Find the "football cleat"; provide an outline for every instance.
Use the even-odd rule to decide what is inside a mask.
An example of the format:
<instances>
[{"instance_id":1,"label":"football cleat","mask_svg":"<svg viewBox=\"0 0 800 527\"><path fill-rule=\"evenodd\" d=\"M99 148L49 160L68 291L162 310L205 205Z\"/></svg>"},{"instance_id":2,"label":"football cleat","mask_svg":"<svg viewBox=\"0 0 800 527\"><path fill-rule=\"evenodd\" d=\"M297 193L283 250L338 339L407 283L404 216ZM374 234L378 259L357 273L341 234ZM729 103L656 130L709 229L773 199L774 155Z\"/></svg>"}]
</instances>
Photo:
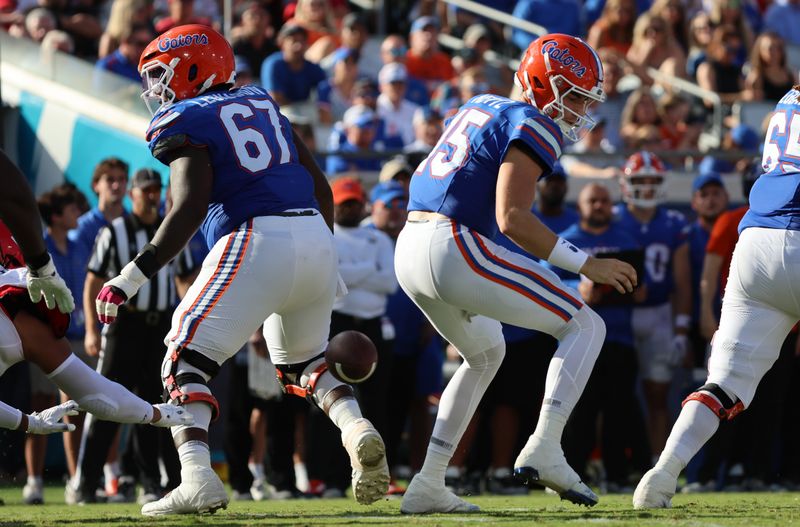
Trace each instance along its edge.
<instances>
[{"instance_id":1,"label":"football cleat","mask_svg":"<svg viewBox=\"0 0 800 527\"><path fill-rule=\"evenodd\" d=\"M342 431L343 444L349 455L352 469L352 489L356 501L361 504L368 505L384 497L388 491L390 476L386 458L384 442L374 426L366 419L361 418L356 420L345 427Z\"/></svg>"},{"instance_id":2,"label":"football cleat","mask_svg":"<svg viewBox=\"0 0 800 527\"><path fill-rule=\"evenodd\" d=\"M207 513L212 514L221 508L227 508L228 498L223 483L214 471L209 467L194 466L182 469L181 474L181 484L161 499L144 505L141 510L143 515L152 516L172 514L199 514Z\"/></svg>"},{"instance_id":3,"label":"football cleat","mask_svg":"<svg viewBox=\"0 0 800 527\"><path fill-rule=\"evenodd\" d=\"M469 513L481 511L479 507L460 498L446 488L443 482L437 483L417 474L410 483L403 497L400 510L404 514L454 513Z\"/></svg>"},{"instance_id":4,"label":"football cleat","mask_svg":"<svg viewBox=\"0 0 800 527\"><path fill-rule=\"evenodd\" d=\"M635 489L633 496L633 507L636 509L671 508L671 499L676 492L677 480L678 479L665 470L656 468L651 468L643 477Z\"/></svg>"},{"instance_id":5,"label":"football cleat","mask_svg":"<svg viewBox=\"0 0 800 527\"><path fill-rule=\"evenodd\" d=\"M525 484L537 483L553 490L563 499L579 505L593 506L598 503L598 497L589 487L582 482L580 477L567 463L560 445L537 437L531 436L516 460L514 466L514 475Z\"/></svg>"},{"instance_id":6,"label":"football cleat","mask_svg":"<svg viewBox=\"0 0 800 527\"><path fill-rule=\"evenodd\" d=\"M44 503L43 492L43 486L40 481L35 483L29 481L23 488L22 494L23 496L23 503L30 505L41 505Z\"/></svg>"},{"instance_id":7,"label":"football cleat","mask_svg":"<svg viewBox=\"0 0 800 527\"><path fill-rule=\"evenodd\" d=\"M151 422L150 424L157 427L189 426L194 424L194 418L191 413L187 412L185 408L168 403L161 403L153 405L153 406L158 409L161 415L160 419L156 422Z\"/></svg>"}]
</instances>

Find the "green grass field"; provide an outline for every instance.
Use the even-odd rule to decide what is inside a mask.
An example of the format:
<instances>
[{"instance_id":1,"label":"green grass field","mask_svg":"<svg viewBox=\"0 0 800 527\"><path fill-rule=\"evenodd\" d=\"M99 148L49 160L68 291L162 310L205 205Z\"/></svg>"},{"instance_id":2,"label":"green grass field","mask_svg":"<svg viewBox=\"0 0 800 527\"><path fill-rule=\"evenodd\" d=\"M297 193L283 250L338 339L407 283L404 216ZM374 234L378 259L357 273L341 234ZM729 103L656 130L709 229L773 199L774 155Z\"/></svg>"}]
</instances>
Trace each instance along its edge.
<instances>
[{"instance_id":1,"label":"green grass field","mask_svg":"<svg viewBox=\"0 0 800 527\"><path fill-rule=\"evenodd\" d=\"M247 502L232 502L227 510L205 516L169 517L152 519L140 516L138 505L96 505L67 507L63 503L63 487L51 487L47 489L45 506L26 506L21 504L21 489L16 487L0 488L0 496L7 504L0 508L0 525L40 526L47 525L69 525L110 526L141 525L183 526L204 525L212 526L253 525L344 525L367 526L396 525L455 526L471 525L538 526L612 525L631 526L774 526L800 525L800 493L774 493L677 495L673 509L646 512L631 510L629 495L602 496L600 504L591 509L571 505L551 495L536 491L525 497L478 496L472 500L484 509L478 514L415 516L404 516L399 513L399 499L386 500L370 507L360 506L348 499Z\"/></svg>"}]
</instances>

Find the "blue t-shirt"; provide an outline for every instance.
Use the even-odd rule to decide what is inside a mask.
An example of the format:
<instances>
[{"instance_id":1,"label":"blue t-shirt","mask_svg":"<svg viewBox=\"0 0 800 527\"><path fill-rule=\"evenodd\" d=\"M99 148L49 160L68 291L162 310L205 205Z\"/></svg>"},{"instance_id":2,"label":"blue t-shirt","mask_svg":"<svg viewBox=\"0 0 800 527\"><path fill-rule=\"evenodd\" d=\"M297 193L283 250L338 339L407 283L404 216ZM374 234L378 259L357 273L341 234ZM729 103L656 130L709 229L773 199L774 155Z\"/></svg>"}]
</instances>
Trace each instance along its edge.
<instances>
[{"instance_id":1,"label":"blue t-shirt","mask_svg":"<svg viewBox=\"0 0 800 527\"><path fill-rule=\"evenodd\" d=\"M83 340L85 333L85 319L82 300L85 280L87 272L87 266L91 253L91 249L87 249L84 244L67 238L67 252L64 254L60 252L50 235L45 232L44 239L48 251L59 274L63 279L70 290L75 301L75 308L71 315L69 328L66 333L66 337L71 340Z\"/></svg>"},{"instance_id":2,"label":"blue t-shirt","mask_svg":"<svg viewBox=\"0 0 800 527\"><path fill-rule=\"evenodd\" d=\"M575 210L565 205L560 215L554 216L545 216L534 206L531 211L551 230L556 233L564 231L579 221L579 215ZM537 331L508 324L503 324L503 332L506 342L517 342L531 338L537 334ZM526 252L502 233L499 233L494 240L497 244L517 253L522 254L534 260L538 260L536 257Z\"/></svg>"},{"instance_id":3,"label":"blue t-shirt","mask_svg":"<svg viewBox=\"0 0 800 527\"><path fill-rule=\"evenodd\" d=\"M750 208L739 224L739 233L749 227L759 227L792 230L800 230L800 146L797 139L800 131L800 92L792 88L777 104L768 126L762 159L762 167L765 173L758 178L752 188L749 198Z\"/></svg>"},{"instance_id":4,"label":"blue t-shirt","mask_svg":"<svg viewBox=\"0 0 800 527\"><path fill-rule=\"evenodd\" d=\"M601 234L595 234L582 230L577 223L559 235L567 239L576 246L593 256L600 254L641 249L639 242L617 224L612 223L607 231ZM632 346L634 342L631 322L633 303L629 305L598 305L592 307L604 321L606 325L606 341ZM580 280L580 275L555 267L544 261L545 266L550 267L567 285L576 289Z\"/></svg>"},{"instance_id":5,"label":"blue t-shirt","mask_svg":"<svg viewBox=\"0 0 800 527\"><path fill-rule=\"evenodd\" d=\"M321 66L305 60L301 70L297 71L292 70L284 59L282 51L277 51L263 60L261 72L261 84L267 91L280 93L292 103L308 101L312 91L318 89L319 84L327 78ZM331 102L323 98L324 94L319 94L319 102Z\"/></svg>"},{"instance_id":6,"label":"blue t-shirt","mask_svg":"<svg viewBox=\"0 0 800 527\"><path fill-rule=\"evenodd\" d=\"M102 212L96 207L85 213L78 218L78 224L76 228L68 232L68 239L82 245L82 250L84 250L90 255L94 245L97 236L100 230L109 224ZM88 265L88 257L86 262Z\"/></svg>"},{"instance_id":7,"label":"blue t-shirt","mask_svg":"<svg viewBox=\"0 0 800 527\"><path fill-rule=\"evenodd\" d=\"M616 207L617 221L620 227L627 232L640 244L644 251L645 282L647 287L647 296L642 305L653 306L668 302L673 288L673 278L672 274L673 256L674 251L687 241L688 227L685 217L680 212L659 207L655 215L649 223L645 224L640 223L623 204Z\"/></svg>"},{"instance_id":8,"label":"blue t-shirt","mask_svg":"<svg viewBox=\"0 0 800 527\"><path fill-rule=\"evenodd\" d=\"M440 213L491 239L495 237L497 230L495 218L496 184L499 169L512 142L520 141L537 157L544 176L550 173L562 150L563 139L561 131L554 121L529 104L494 95L479 95L469 100L447 123L442 137L426 159L420 164L411 180L408 211L420 210Z\"/></svg>"},{"instance_id":9,"label":"blue t-shirt","mask_svg":"<svg viewBox=\"0 0 800 527\"><path fill-rule=\"evenodd\" d=\"M141 82L141 77L138 71L138 64L131 62L118 50L100 59L96 62L95 67L99 69L103 69L128 78L136 82Z\"/></svg>"},{"instance_id":10,"label":"blue t-shirt","mask_svg":"<svg viewBox=\"0 0 800 527\"><path fill-rule=\"evenodd\" d=\"M219 238L230 233L250 218L272 214L296 208L317 208L312 177L301 164L294 144L291 125L279 111L277 105L264 89L254 86L246 86L228 91L212 93L181 101L162 109L154 115L146 136L153 156L166 164L171 150L184 145L205 148L210 156L214 178L207 215L201 228L208 246L212 247Z\"/></svg>"}]
</instances>

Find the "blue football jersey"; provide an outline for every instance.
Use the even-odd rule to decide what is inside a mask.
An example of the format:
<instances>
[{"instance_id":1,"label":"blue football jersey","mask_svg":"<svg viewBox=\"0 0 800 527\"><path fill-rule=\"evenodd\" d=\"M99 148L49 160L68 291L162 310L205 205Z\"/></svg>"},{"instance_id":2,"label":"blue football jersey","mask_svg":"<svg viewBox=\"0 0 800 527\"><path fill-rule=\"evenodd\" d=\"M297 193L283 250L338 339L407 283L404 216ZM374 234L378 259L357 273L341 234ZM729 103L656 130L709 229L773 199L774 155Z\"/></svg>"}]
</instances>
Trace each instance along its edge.
<instances>
[{"instance_id":1,"label":"blue football jersey","mask_svg":"<svg viewBox=\"0 0 800 527\"><path fill-rule=\"evenodd\" d=\"M447 216L493 240L497 231L495 216L496 183L499 169L512 142L521 140L538 159L544 176L550 173L562 150L563 139L561 131L554 121L529 104L494 95L479 95L469 100L447 123L442 137L426 159L420 164L411 180L409 210L433 211Z\"/></svg>"},{"instance_id":2,"label":"blue football jersey","mask_svg":"<svg viewBox=\"0 0 800 527\"><path fill-rule=\"evenodd\" d=\"M684 215L680 212L659 207L653 219L647 224L640 223L623 204L615 208L618 224L635 239L642 247L644 252L645 281L647 288L647 295L643 305L650 306L666 303L673 288L672 269L672 256L675 250L687 241L689 227Z\"/></svg>"},{"instance_id":3,"label":"blue football jersey","mask_svg":"<svg viewBox=\"0 0 800 527\"><path fill-rule=\"evenodd\" d=\"M750 208L739 224L739 233L749 227L761 227L794 230L800 230L800 91L792 89L777 104L769 123L762 158L762 168L765 173L756 180L749 197Z\"/></svg>"},{"instance_id":4,"label":"blue football jersey","mask_svg":"<svg viewBox=\"0 0 800 527\"><path fill-rule=\"evenodd\" d=\"M153 117L146 137L152 154L162 162L169 163L169 150L186 145L207 148L214 174L213 188L207 215L202 227L208 246L212 247L219 238L231 232L247 219L276 213L295 208L317 208L312 177L301 164L293 140L291 124L279 113L277 105L261 87L246 86L225 92L215 92L180 101L161 110Z\"/></svg>"}]
</instances>

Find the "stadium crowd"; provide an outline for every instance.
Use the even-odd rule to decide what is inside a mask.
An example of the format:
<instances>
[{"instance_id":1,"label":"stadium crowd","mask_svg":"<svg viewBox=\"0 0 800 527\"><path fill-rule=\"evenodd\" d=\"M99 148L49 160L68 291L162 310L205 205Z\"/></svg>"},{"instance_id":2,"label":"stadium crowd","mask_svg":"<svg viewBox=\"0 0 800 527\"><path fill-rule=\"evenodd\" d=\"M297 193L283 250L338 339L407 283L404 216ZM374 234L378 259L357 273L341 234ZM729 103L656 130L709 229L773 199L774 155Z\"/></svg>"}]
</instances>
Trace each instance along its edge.
<instances>
[{"instance_id":1,"label":"stadium crowd","mask_svg":"<svg viewBox=\"0 0 800 527\"><path fill-rule=\"evenodd\" d=\"M481 3L557 32L583 36L597 50L605 72L606 101L594 110L595 127L562 157L562 167L538 183L535 214L553 230L595 255L611 245L636 253L647 284L633 298L619 299L567 274L562 276L604 319L609 330L605 347L563 439L567 458L584 479L607 492L628 492L660 452L680 401L703 379L708 344L714 332L741 209L733 209L722 176L737 174L747 188L758 174L753 158L762 143L763 126L741 121L737 103L777 101L798 79L789 57L800 41L800 0L494 0ZM373 339L381 357L375 375L356 388L365 414L386 439L394 495L422 464L440 392L458 358L397 285L393 269L394 242L405 221L409 184L417 165L437 145L445 120L474 94L511 94L514 73L504 56L517 58L535 36L433 0L394 2L382 13L362 11L343 0L236 0L230 40L236 56L237 83L263 85L313 151L332 183L340 271L350 293L335 305L330 335L355 328ZM123 310L115 329L102 328L93 315L96 292L141 248L140 229L150 233L169 205L159 174L111 157L84 171L97 197L95 208L69 181L38 197L49 251L78 302L67 336L73 351L103 374L157 403L159 364L170 311L191 282L207 249L198 236L160 280ZM257 332L214 383L226 394L221 421L224 434L212 438L236 499L343 497L349 483L349 464L331 423L316 409L280 392L262 336ZM175 485L177 453L161 432L131 426L102 428L89 420L63 437L66 464L44 438L0 431L0 475L8 482L27 475L23 496L27 503L41 503L43 479L68 478L64 497L69 503L130 500L153 501ZM222 27L222 5L216 0L1 0L0 23L11 34L96 63L96 67L140 82L137 66L142 49L159 33L188 22ZM508 353L447 471L448 484L461 494L529 492L511 476L513 457L533 429L555 340L543 334L505 326ZM798 422L796 405L787 402L790 384L800 373L800 350L793 332L748 411L735 422L726 423L689 466L684 491L794 489L800 486L800 460L791 444ZM52 406L59 392L35 366L20 364L2 378L0 399L21 409L38 410ZM727 155L702 158L703 137L713 126L716 100L682 96L651 69L719 94L725 129L719 148ZM663 186L667 172L693 179L690 203L673 212ZM440 49L439 34L459 37L461 49ZM632 156L639 149L658 153L667 166ZM653 170L648 182L631 181L643 162ZM564 203L569 185L582 186L576 205ZM623 201L614 207L608 190L619 186ZM585 184L582 178L605 179L605 184Z\"/></svg>"}]
</instances>

